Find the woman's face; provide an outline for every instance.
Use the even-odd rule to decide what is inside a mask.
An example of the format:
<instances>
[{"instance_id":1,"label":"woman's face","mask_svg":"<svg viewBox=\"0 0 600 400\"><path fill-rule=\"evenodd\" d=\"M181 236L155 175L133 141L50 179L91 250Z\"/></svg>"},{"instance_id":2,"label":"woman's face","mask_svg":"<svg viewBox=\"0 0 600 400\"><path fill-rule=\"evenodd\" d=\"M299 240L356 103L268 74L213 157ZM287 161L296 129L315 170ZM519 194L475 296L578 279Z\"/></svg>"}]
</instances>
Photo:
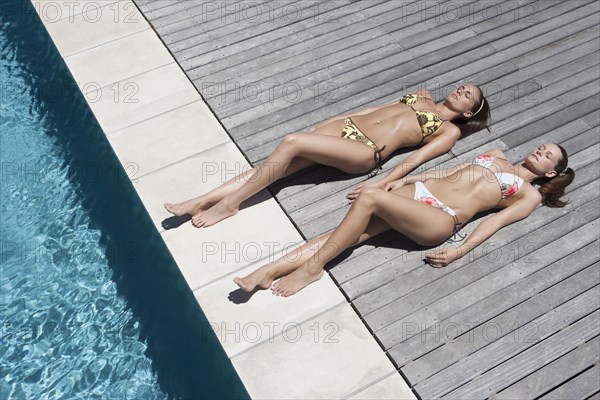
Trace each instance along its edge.
<instances>
[{"instance_id":1,"label":"woman's face","mask_svg":"<svg viewBox=\"0 0 600 400\"><path fill-rule=\"evenodd\" d=\"M475 104L479 102L480 98L480 90L474 85L470 84L466 84L459 87L450 93L446 99L445 104L455 111L463 113L465 117L470 118L476 110L472 111Z\"/></svg>"},{"instance_id":2,"label":"woman's face","mask_svg":"<svg viewBox=\"0 0 600 400\"><path fill-rule=\"evenodd\" d=\"M561 151L555 144L542 144L531 152L525 159L524 164L529 170L540 176L553 177L558 173L555 169L562 156Z\"/></svg>"}]
</instances>

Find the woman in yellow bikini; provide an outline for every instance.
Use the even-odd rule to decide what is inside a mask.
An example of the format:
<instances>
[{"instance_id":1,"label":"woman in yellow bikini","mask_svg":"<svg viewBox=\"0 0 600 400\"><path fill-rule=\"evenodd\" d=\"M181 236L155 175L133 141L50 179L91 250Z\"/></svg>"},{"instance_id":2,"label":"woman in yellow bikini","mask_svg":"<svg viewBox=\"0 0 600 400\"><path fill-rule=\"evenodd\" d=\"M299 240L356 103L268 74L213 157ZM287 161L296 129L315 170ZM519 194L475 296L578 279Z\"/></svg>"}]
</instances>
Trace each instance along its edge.
<instances>
[{"instance_id":1,"label":"woman in yellow bikini","mask_svg":"<svg viewBox=\"0 0 600 400\"><path fill-rule=\"evenodd\" d=\"M568 165L567 152L558 144L545 144L532 151L521 164L511 164L500 150L493 150L476 158L472 161L442 171L428 172L388 183L385 188L366 188L360 192L343 221L335 230L308 242L296 250L297 254L290 254L260 268L244 278L234 278L234 282L244 290L251 291L257 287L270 288L275 295L289 296L322 277L324 265L349 247L360 243L387 230L394 229L420 245L431 246L438 244L449 238L467 221L479 212L496 208L501 209L497 213L481 222L461 246L447 247L426 255L426 262L435 267L441 267L461 257L490 237L501 228L526 217L541 203L550 207L564 207L567 203L560 200L566 187L573 181L575 173ZM535 180L541 184L538 190L530 184ZM284 276L273 285L274 279Z\"/></svg>"},{"instance_id":2,"label":"woman in yellow bikini","mask_svg":"<svg viewBox=\"0 0 600 400\"><path fill-rule=\"evenodd\" d=\"M467 136L488 126L490 107L478 86L467 84L456 89L442 102L437 104L432 100L431 93L425 90L406 95L402 99L377 107L372 107L332 118L310 129L309 134L295 133L287 134L263 164L245 172L207 193L196 198L177 204L166 203L165 208L174 215L190 219L195 227L207 227L236 214L241 203L278 179L315 164L322 164L335 167L347 173L358 174L381 168L381 161L399 148L420 145L424 146L409 156L383 179L376 183L368 185L382 187L389 182L399 179L424 162L449 151L459 138ZM163 222L163 226L168 229L181 223L181 219L169 226L170 222ZM356 196L363 187L359 187L349 197Z\"/></svg>"}]
</instances>

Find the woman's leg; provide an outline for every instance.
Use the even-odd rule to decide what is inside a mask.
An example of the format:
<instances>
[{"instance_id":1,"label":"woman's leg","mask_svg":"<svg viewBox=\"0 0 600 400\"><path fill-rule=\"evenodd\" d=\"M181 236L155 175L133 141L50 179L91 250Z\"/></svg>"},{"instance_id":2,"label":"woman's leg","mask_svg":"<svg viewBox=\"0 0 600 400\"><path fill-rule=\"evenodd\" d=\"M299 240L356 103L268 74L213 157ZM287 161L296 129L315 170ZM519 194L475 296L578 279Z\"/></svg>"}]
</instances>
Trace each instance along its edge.
<instances>
[{"instance_id":1,"label":"woman's leg","mask_svg":"<svg viewBox=\"0 0 600 400\"><path fill-rule=\"evenodd\" d=\"M195 215L207 209L227 196L235 192L256 173L257 168L251 168L228 181L207 193L195 198L179 203L165 203L164 206L169 212L175 215L181 215L187 213ZM283 176L287 176L310 166L318 164L314 161L300 157L295 157L290 163ZM322 129L318 128L312 128L307 132L311 134L341 137L341 127L339 131L333 129Z\"/></svg>"},{"instance_id":2,"label":"woman's leg","mask_svg":"<svg viewBox=\"0 0 600 400\"><path fill-rule=\"evenodd\" d=\"M175 215L182 215L188 213L194 215L209 208L226 196L232 194L237 190L249 179L255 174L257 168L251 168L228 181L207 193L200 196L181 203L174 204L165 202L164 206L168 211ZM297 156L290 164L285 173L285 177L303 169L316 164L315 162Z\"/></svg>"},{"instance_id":3,"label":"woman's leg","mask_svg":"<svg viewBox=\"0 0 600 400\"><path fill-rule=\"evenodd\" d=\"M257 286L266 289L270 287L274 279L287 274L302 266L311 256L315 256L316 253L329 238L333 231L331 231L320 236L304 244L294 251L274 261L259 268L250 274L243 278L236 277L233 281L245 291L252 291ZM354 246L392 228L386 222L375 216L373 216L365 230L354 244Z\"/></svg>"},{"instance_id":4,"label":"woman's leg","mask_svg":"<svg viewBox=\"0 0 600 400\"><path fill-rule=\"evenodd\" d=\"M275 150L262 165L258 166L254 175L249 179L236 191L226 196L212 207L194 216L193 224L198 227L207 227L236 214L242 202L285 175L291 161L297 157L307 159L316 163L335 167L347 173L363 173L374 166L373 149L360 142L346 139L341 137L343 121L338 120L317 129L311 134L291 134L284 137ZM330 133L331 134L317 134L318 131ZM337 132L336 137L332 134Z\"/></svg>"},{"instance_id":5,"label":"woman's leg","mask_svg":"<svg viewBox=\"0 0 600 400\"><path fill-rule=\"evenodd\" d=\"M445 239L452 233L454 225L454 219L444 211L426 204L413 200L414 192L414 184L403 187L392 193L379 189L369 188L363 189L338 228L333 232L313 257L309 258L299 267L273 285L272 292L277 295L288 296L295 293L322 276L324 265L354 243L365 229L371 217L375 215L383 220L394 229L416 242L423 245L433 245L439 243Z\"/></svg>"}]
</instances>

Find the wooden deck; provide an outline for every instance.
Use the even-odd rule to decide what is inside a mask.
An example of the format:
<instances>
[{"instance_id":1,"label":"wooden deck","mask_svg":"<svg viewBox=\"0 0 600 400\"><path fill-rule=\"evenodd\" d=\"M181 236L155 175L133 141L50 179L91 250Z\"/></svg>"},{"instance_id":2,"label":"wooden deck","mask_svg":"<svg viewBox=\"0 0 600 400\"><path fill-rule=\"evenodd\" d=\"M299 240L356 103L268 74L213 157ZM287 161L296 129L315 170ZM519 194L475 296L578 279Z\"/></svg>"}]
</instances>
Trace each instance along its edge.
<instances>
[{"instance_id":1,"label":"wooden deck","mask_svg":"<svg viewBox=\"0 0 600 400\"><path fill-rule=\"evenodd\" d=\"M423 264L423 250L397 234L385 234L339 257L328 270L419 398L507 398L599 398L600 310L599 220L600 216L600 82L600 3L594 0L455 1L343 0L326 1L215 1L134 0L251 163L263 161L286 133L302 131L329 117L366 106L386 103L418 87L431 88L439 101L450 86L462 81L481 84L492 106L492 132L479 132L459 142L452 152L428 163L424 168L465 160L492 148L502 148L514 162L539 143L561 142L570 154L569 165L577 171L576 180L569 188L570 205L563 209L538 208L529 218L502 230L471 254L440 270ZM277 183L270 189L307 240L335 228L349 209L345 194L366 176L351 176L320 166ZM386 161L383 174L395 167L411 149ZM470 233L478 221L462 230Z\"/></svg>"}]
</instances>

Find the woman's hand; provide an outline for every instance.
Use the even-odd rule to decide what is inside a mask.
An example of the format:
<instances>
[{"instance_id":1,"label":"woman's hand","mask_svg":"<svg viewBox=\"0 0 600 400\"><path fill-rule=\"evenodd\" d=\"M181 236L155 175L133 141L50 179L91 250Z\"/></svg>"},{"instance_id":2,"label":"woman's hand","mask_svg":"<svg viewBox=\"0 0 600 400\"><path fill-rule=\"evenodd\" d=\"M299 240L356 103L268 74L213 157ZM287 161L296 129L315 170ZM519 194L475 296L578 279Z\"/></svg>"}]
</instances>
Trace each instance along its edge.
<instances>
[{"instance_id":1,"label":"woman's hand","mask_svg":"<svg viewBox=\"0 0 600 400\"><path fill-rule=\"evenodd\" d=\"M401 179L387 183L384 187L384 190L387 191L392 191L401 187L405 185L405 181L402 179Z\"/></svg>"},{"instance_id":2,"label":"woman's hand","mask_svg":"<svg viewBox=\"0 0 600 400\"><path fill-rule=\"evenodd\" d=\"M346 198L352 202L356 199L362 190L366 188L375 188L384 189L385 183L381 181L375 181L377 182L367 183L363 183L358 185L354 187L352 191L347 194Z\"/></svg>"},{"instance_id":3,"label":"woman's hand","mask_svg":"<svg viewBox=\"0 0 600 400\"><path fill-rule=\"evenodd\" d=\"M433 267L437 268L444 267L453 261L463 256L463 251L461 247L456 247L447 247L443 248L431 253L426 254L425 258L425 262Z\"/></svg>"}]
</instances>

